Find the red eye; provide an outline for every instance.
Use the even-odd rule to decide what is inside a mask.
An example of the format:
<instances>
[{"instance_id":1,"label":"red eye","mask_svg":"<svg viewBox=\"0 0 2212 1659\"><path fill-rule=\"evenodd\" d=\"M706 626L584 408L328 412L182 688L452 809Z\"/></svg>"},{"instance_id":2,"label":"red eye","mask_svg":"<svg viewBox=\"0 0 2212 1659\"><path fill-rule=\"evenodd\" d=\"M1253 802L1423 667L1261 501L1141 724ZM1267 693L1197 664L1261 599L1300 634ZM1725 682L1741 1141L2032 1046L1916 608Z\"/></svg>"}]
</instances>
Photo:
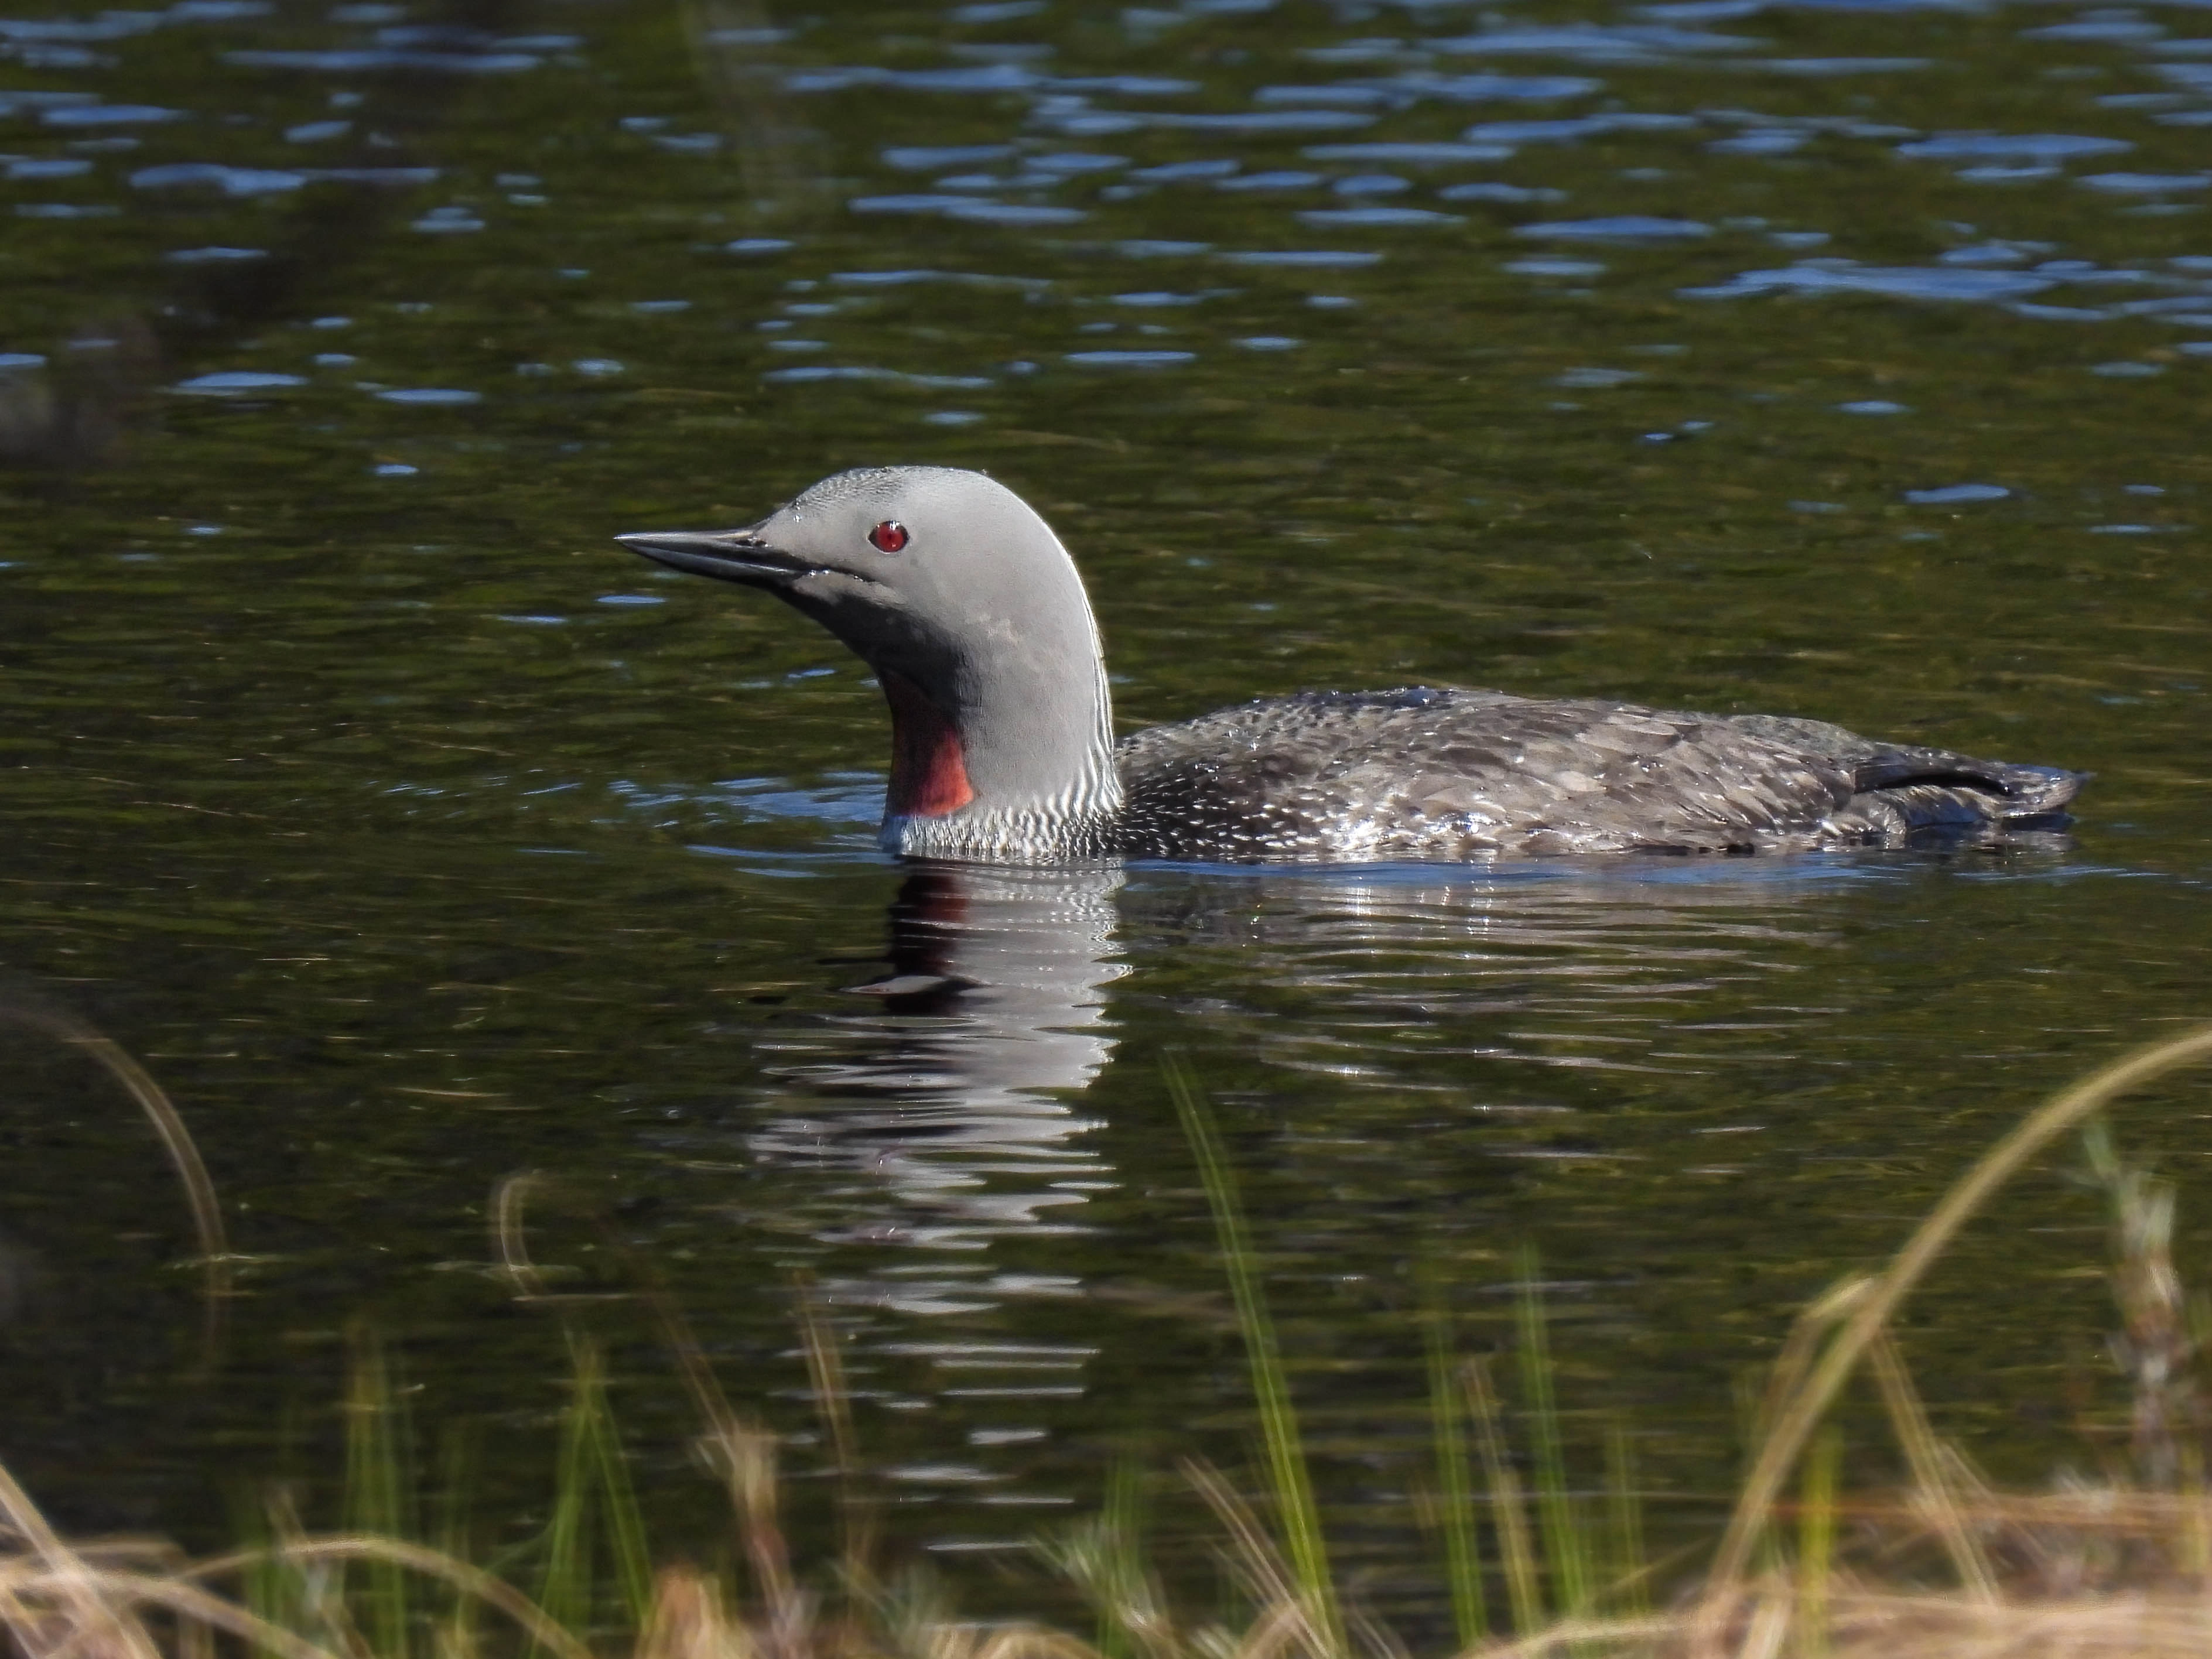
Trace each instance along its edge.
<instances>
[{"instance_id":1,"label":"red eye","mask_svg":"<svg viewBox=\"0 0 2212 1659\"><path fill-rule=\"evenodd\" d=\"M909 532L901 523L888 520L878 523L868 532L868 540L878 550L889 554L898 553L908 544Z\"/></svg>"}]
</instances>

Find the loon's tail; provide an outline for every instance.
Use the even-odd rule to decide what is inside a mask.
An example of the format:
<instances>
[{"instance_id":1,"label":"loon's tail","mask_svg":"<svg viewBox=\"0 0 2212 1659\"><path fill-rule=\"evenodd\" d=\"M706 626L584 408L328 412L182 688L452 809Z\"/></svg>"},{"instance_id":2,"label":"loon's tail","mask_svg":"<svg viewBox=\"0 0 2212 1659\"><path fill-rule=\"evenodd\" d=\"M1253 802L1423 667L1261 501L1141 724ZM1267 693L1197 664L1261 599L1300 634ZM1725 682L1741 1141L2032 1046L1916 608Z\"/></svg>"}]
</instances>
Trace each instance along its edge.
<instances>
[{"instance_id":1,"label":"loon's tail","mask_svg":"<svg viewBox=\"0 0 2212 1659\"><path fill-rule=\"evenodd\" d=\"M1968 794L1981 817L2010 823L2058 817L2093 775L2056 768L1980 759L1940 750L1886 745L1854 766L1854 785L1860 793L1879 792L1895 798L1902 795Z\"/></svg>"},{"instance_id":2,"label":"loon's tail","mask_svg":"<svg viewBox=\"0 0 2212 1659\"><path fill-rule=\"evenodd\" d=\"M2063 828L2068 821L2065 808L2093 774L2050 767L1988 760L1943 750L1875 741L1827 723L1790 717L1741 714L1731 720L1741 729L1812 750L1850 771L1854 796L1828 820L1832 828L1878 842L1890 842L1920 830L1948 834L1983 832L1999 838L2012 831Z\"/></svg>"},{"instance_id":3,"label":"loon's tail","mask_svg":"<svg viewBox=\"0 0 2212 1659\"><path fill-rule=\"evenodd\" d=\"M2064 809L2090 775L2052 768L1987 761L1941 750L1885 746L1854 767L1855 795L1829 819L1832 828L1875 845L1900 846L1936 843L1998 843L2040 831L2062 830L2071 822Z\"/></svg>"}]
</instances>

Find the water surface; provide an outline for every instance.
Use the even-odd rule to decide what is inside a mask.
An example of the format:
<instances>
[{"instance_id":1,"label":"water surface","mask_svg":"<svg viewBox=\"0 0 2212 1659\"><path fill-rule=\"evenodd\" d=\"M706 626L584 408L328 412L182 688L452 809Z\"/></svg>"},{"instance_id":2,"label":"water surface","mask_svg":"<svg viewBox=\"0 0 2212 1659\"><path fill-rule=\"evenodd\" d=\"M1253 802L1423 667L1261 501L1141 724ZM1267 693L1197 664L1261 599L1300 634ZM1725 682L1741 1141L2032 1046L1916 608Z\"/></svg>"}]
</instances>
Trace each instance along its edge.
<instances>
[{"instance_id":1,"label":"water surface","mask_svg":"<svg viewBox=\"0 0 2212 1659\"><path fill-rule=\"evenodd\" d=\"M554 1311L516 1307L489 1265L489 1193L526 1168L564 1183L531 1238L615 1354L618 1407L669 1537L713 1516L669 1362L583 1210L595 1206L668 1277L737 1392L789 1433L803 1529L826 1520L791 1299L804 1274L848 1339L863 1448L900 1544L935 1553L975 1604L1026 1601L997 1572L1042 1525L1091 1506L1116 1453L1243 1459L1248 1399L1204 1207L1158 1067L1177 1048L1214 1098L1240 1171L1346 1561L1410 1631L1437 1602L1413 1519L1424 1470L1418 1279L1432 1267L1475 1347L1509 1344L1515 1248L1540 1249L1579 1455L1627 1420L1663 1527L1705 1527L1733 1470L1734 1389L1808 1294L1881 1252L2038 1091L2207 1007L2207 400L2212 374L2212 40L2188 6L1307 3L617 8L581 0L311 7L185 0L161 11L59 10L0 23L0 963L143 1055L191 1120L247 1261L215 1353L204 1351L182 1212L150 1139L79 1060L11 1037L0 1192L6 1459L69 1524L222 1536L226 1494L289 1472L325 1484L350 1328L380 1330L411 1384L422 1436L472 1431L486 1509L527 1522L565 1376ZM769 601L647 568L607 540L617 530L746 522L828 471L890 460L988 467L1048 513L1091 581L1125 725L1181 717L1260 692L1439 682L1821 717L1893 738L2096 771L2072 840L2014 854L1476 868L911 872L875 854L885 721L861 665ZM1971 1234L1908 1320L1906 1347L1941 1424L2007 1476L2039 1479L2061 1455L2069 1358L2090 1369L2105 1326L2094 1200L2046 1172ZM2177 1084L2136 1106L2129 1133L2197 1198L2203 1094Z\"/></svg>"}]
</instances>

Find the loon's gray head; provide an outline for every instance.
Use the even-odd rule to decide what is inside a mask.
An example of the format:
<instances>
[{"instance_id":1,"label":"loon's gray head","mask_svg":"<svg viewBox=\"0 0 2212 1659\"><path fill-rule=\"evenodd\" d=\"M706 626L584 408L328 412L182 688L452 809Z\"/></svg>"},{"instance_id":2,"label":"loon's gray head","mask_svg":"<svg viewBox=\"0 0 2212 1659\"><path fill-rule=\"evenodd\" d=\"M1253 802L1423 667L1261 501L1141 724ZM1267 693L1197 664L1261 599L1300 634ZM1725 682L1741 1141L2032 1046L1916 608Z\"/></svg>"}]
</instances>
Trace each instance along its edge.
<instances>
[{"instance_id":1,"label":"loon's gray head","mask_svg":"<svg viewBox=\"0 0 2212 1659\"><path fill-rule=\"evenodd\" d=\"M1097 629L1074 563L1043 520L1013 492L981 473L931 466L860 469L829 477L751 527L720 532L642 532L617 538L632 550L669 567L766 590L828 629L876 671L893 713L893 764L883 836L892 851L1021 861L1092 851L1098 828L1119 808L1108 697Z\"/></svg>"}]
</instances>

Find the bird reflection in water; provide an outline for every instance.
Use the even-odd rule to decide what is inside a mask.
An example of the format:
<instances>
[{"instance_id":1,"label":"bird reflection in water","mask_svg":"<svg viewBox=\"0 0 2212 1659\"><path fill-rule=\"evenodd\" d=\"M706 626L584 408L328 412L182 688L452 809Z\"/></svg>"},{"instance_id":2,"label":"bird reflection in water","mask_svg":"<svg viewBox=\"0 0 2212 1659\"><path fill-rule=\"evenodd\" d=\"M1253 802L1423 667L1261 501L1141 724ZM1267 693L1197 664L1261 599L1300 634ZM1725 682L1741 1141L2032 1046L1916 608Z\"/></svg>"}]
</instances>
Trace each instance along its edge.
<instances>
[{"instance_id":1,"label":"bird reflection in water","mask_svg":"<svg viewBox=\"0 0 2212 1659\"><path fill-rule=\"evenodd\" d=\"M1206 1011L1206 1033L1292 1076L1322 1070L1367 1091L1408 1086L1461 1095L1471 1117L1492 1112L1501 1085L1546 1111L1588 1106L1588 1089L1542 1084L1553 1070L1703 1071L1692 1030L1752 1023L1778 1034L1820 1016L1819 998L1784 988L1827 952L1829 927L1849 891L1898 872L1801 866L1797 878L1682 880L1670 866L1595 878L1554 872L1414 869L1234 874L1183 867L998 867L942 864L914 867L890 909L887 970L848 990L855 1010L771 1036L769 1095L748 1141L755 1159L808 1172L806 1197L784 1191L822 1241L931 1252L950 1279L912 1256L875 1256L839 1297L927 1312L993 1304L1006 1293L1081 1287L975 1255L1000 1241L1077 1231L1074 1207L1117 1178L1073 1101L1112 1060L1117 1039L1105 1004L1130 962L1166 950L1188 969L1217 950L1239 958Z\"/></svg>"},{"instance_id":2,"label":"bird reflection in water","mask_svg":"<svg viewBox=\"0 0 2212 1659\"><path fill-rule=\"evenodd\" d=\"M816 1262L817 1295L838 1310L870 1402L896 1413L932 1410L933 1449L957 1425L969 1434L963 1462L914 1454L915 1431L872 1417L866 1431L908 1501L927 1500L936 1547L1019 1547L1005 1505L1066 1504L1096 1474L1076 1451L1048 1450L1103 1349L1170 1336L1148 1370L1149 1413L1220 1404L1202 1362L1224 1298L1172 1266L1210 1236L1201 1199L1146 1213L1173 1245L1157 1274L1087 1242L1089 1197L1122 1181L1078 1098L1114 1058L1127 1020L1158 1036L1239 1054L1267 1077L1264 1094L1219 1087L1224 1109L1280 1115L1266 1155L1280 1210L1258 1222L1260 1249L1273 1248L1282 1213L1297 1215L1297 1250L1387 1277L1413 1246L1491 1250L1522 1226L1529 1158L1711 1159L1705 1142L1647 1133L1655 1115L1710 1122L1711 1067L1794 1044L1797 1030L1824 1018L1814 965L1831 958L1838 921L1909 869L1741 864L1611 866L1603 877L1535 866L1249 871L1157 866L1069 869L915 866L891 908L890 961L827 1019L761 1028L772 1066L748 1142L755 1159L780 1165L774 1220L838 1248ZM1148 1185L1169 1170L1188 1188L1188 1154L1174 1144L1112 1143ZM1562 1208L1553 1224L1634 1228L1611 1197ZM1645 1114L1605 1110L1631 1090Z\"/></svg>"},{"instance_id":3,"label":"bird reflection in water","mask_svg":"<svg viewBox=\"0 0 2212 1659\"><path fill-rule=\"evenodd\" d=\"M859 1006L774 1066L779 1110L750 1137L756 1158L859 1175L864 1184L822 1196L841 1213L823 1236L948 1251L979 1251L1000 1236L1068 1231L1058 1213L1113 1180L1113 1170L1081 1136L1091 1126L1062 1097L1086 1088L1109 1060L1115 1042L1105 1020L1106 988L1127 970L1115 951L1115 893L1125 878L1114 866L1039 869L922 864L911 870L890 909L888 972L849 989ZM939 1288L903 1279L839 1287L840 1297L930 1311L946 1308ZM1045 1287L1009 1279L1001 1291Z\"/></svg>"}]
</instances>

